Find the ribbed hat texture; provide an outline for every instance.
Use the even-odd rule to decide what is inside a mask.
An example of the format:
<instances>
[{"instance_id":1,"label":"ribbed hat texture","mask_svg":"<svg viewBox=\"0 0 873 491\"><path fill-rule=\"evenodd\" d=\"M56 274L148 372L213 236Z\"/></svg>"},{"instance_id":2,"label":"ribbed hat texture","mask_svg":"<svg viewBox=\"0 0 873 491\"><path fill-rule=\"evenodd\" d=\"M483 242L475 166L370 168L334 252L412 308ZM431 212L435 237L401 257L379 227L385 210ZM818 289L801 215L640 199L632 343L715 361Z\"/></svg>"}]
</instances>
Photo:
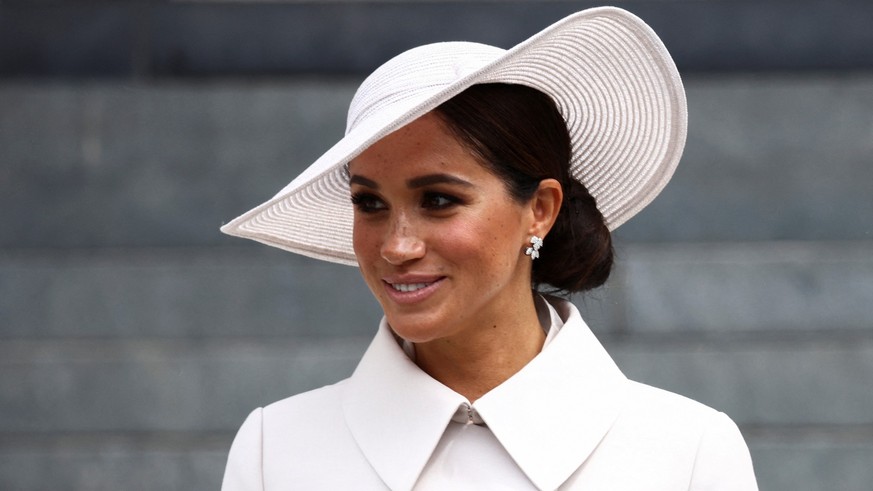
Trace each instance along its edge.
<instances>
[{"instance_id":1,"label":"ribbed hat texture","mask_svg":"<svg viewBox=\"0 0 873 491\"><path fill-rule=\"evenodd\" d=\"M352 245L353 212L344 165L378 140L428 112L475 83L503 83L527 85L552 96L567 124L572 144L571 175L580 180L593 196L611 231L649 204L671 178L684 148L687 126L687 110L683 87L676 67L658 36L639 18L619 8L603 7L581 11L558 22L508 51L487 45L465 42L436 43L415 48L396 56L374 71L360 86L350 106L345 137L271 199L221 227L223 232L319 259L350 265L357 265Z\"/></svg>"}]
</instances>

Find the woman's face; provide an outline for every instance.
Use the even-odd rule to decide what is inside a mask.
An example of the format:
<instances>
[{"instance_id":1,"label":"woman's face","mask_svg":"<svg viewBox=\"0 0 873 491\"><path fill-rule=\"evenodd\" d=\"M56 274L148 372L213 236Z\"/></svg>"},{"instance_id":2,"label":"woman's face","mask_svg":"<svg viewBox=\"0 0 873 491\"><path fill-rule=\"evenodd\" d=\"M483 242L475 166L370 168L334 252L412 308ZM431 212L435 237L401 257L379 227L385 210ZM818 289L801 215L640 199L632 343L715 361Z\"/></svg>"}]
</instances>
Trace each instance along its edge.
<instances>
[{"instance_id":1,"label":"woman's face","mask_svg":"<svg viewBox=\"0 0 873 491\"><path fill-rule=\"evenodd\" d=\"M363 277L381 305L391 327L402 338L418 343L442 339L461 339L476 329L487 329L512 316L526 298L530 301L530 258L522 253L529 240L533 215L529 205L512 200L502 181L478 162L445 128L437 116L428 114L377 142L349 164L350 186L354 206L354 247Z\"/></svg>"}]
</instances>

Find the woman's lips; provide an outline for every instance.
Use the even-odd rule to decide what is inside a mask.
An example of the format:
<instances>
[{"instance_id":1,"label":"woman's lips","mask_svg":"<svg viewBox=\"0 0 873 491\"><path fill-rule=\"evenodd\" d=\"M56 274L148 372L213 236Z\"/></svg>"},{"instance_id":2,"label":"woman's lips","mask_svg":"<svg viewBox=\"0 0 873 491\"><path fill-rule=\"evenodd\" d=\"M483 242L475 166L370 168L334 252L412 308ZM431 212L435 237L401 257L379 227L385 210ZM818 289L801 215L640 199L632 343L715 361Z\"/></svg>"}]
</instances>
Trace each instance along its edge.
<instances>
[{"instance_id":1,"label":"woman's lips","mask_svg":"<svg viewBox=\"0 0 873 491\"><path fill-rule=\"evenodd\" d=\"M397 303L402 304L413 304L424 300L433 294L440 287L444 277L410 277L406 278L392 278L383 280L386 292L391 299Z\"/></svg>"}]
</instances>

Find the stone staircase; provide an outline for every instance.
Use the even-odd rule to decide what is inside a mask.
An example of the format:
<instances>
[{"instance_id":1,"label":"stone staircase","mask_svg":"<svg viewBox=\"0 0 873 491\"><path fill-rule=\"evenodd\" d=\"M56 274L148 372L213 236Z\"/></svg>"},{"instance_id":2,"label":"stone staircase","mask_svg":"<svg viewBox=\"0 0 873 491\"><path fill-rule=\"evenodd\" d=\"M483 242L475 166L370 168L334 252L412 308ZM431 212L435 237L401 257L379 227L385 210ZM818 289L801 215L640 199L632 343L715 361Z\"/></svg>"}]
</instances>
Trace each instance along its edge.
<instances>
[{"instance_id":1,"label":"stone staircase","mask_svg":"<svg viewBox=\"0 0 873 491\"><path fill-rule=\"evenodd\" d=\"M252 408L350 375L376 326L380 311L353 268L322 263L220 235L218 226L276 192L342 134L345 108L364 70L399 48L437 38L442 24L461 36L492 14L492 30L479 34L487 41L508 45L587 2L346 2L291 3L0 3L0 342L0 490L82 489L167 490L218 489L233 433ZM873 164L873 51L868 24L873 8L862 2L622 2L655 25L679 60L688 90L690 123L687 150L671 184L653 205L617 232L619 264L607 287L574 299L627 376L684 394L723 410L739 423L751 447L762 490L867 490L873 480ZM770 27L777 40L758 47ZM413 30L409 21L430 18ZM373 35L372 43L352 42Z\"/></svg>"}]
</instances>

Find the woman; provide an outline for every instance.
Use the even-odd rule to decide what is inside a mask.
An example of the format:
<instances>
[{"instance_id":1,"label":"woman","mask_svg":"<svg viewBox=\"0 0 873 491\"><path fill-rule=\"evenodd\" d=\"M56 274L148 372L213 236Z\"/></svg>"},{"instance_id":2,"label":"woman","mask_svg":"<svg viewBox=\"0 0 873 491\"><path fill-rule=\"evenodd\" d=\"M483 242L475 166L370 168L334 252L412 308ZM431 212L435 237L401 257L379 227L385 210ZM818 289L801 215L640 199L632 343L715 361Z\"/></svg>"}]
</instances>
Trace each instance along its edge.
<instances>
[{"instance_id":1,"label":"woman","mask_svg":"<svg viewBox=\"0 0 873 491\"><path fill-rule=\"evenodd\" d=\"M611 231L635 214L661 192L679 159L685 140L686 116L684 93L676 69L660 41L639 19L619 9L599 7L570 16L509 51L471 43L442 43L409 50L381 66L362 84L351 105L346 136L274 198L223 227L223 231L324 260L357 265L385 314L376 336L351 378L253 411L240 430L230 452L223 489L469 489L746 490L757 489L747 448L734 423L721 413L680 396L627 380L591 333L571 302L537 293L536 288L574 293L597 287L607 280L612 262Z\"/></svg>"}]
</instances>

